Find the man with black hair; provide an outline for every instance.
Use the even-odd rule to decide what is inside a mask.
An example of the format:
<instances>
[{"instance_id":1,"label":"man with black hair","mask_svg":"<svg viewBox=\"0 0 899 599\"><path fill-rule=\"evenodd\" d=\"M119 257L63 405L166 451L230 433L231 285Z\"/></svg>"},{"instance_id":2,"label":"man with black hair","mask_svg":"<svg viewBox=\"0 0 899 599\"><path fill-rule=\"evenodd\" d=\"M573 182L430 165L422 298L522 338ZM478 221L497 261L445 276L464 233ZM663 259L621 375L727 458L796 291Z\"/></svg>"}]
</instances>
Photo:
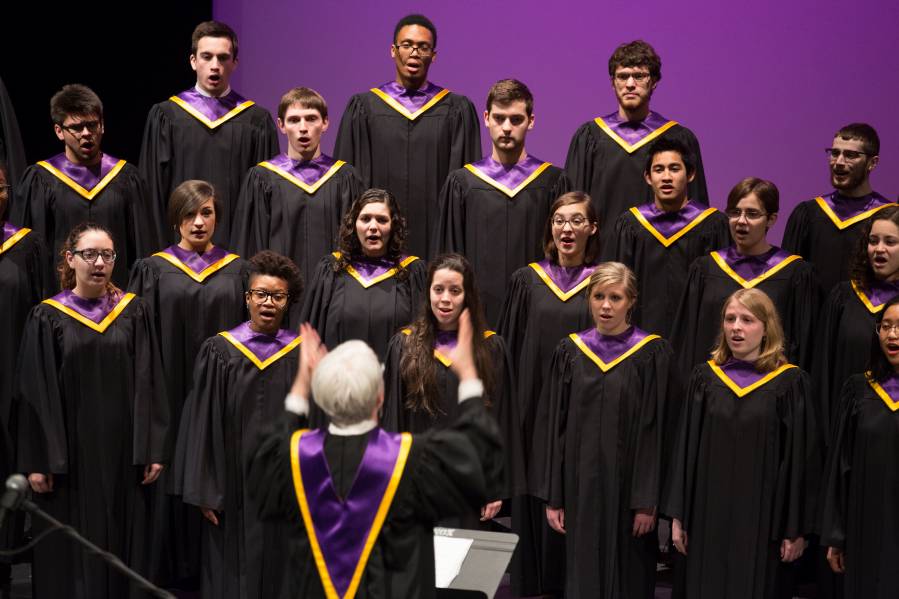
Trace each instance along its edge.
<instances>
[{"instance_id":1,"label":"man with black hair","mask_svg":"<svg viewBox=\"0 0 899 599\"><path fill-rule=\"evenodd\" d=\"M429 69L437 54L437 32L432 22L422 15L414 14L402 18L396 26L390 52L395 64L395 80L352 97L342 117L335 145L335 157L353 164L360 174L364 188L376 187L390 190L396 197L409 225L409 249L414 255L427 256L429 237L436 226L438 195L449 173L481 158L480 136L477 113L470 99L428 81Z\"/></svg>"},{"instance_id":2,"label":"man with black hair","mask_svg":"<svg viewBox=\"0 0 899 599\"><path fill-rule=\"evenodd\" d=\"M238 42L236 34L228 25L215 21L206 21L198 25L193 32L190 63L197 76L195 86L153 106L148 115L141 152L140 167L149 188L150 196L160 215L164 214L171 192L184 180L195 179L208 181L216 188L218 204L223 208L217 218L213 242L224 247L228 246L242 178L249 168L276 155L279 151L276 128L268 111L230 89L230 77L237 66Z\"/></svg>"},{"instance_id":3,"label":"man with black hair","mask_svg":"<svg viewBox=\"0 0 899 599\"><path fill-rule=\"evenodd\" d=\"M661 79L661 59L649 44L640 39L618 47L609 60L608 71L618 103L616 111L589 121L579 128L572 139L566 161L566 171L572 181L573 189L587 192L592 198L599 216L602 240L611 232L616 218L628 208L653 200L651 189L644 184L643 175L648 146L655 138L666 137L679 140L694 158L695 173L688 186L690 199L704 206L708 205L708 195L698 141L689 129L650 110L651 96Z\"/></svg>"},{"instance_id":4,"label":"man with black hair","mask_svg":"<svg viewBox=\"0 0 899 599\"><path fill-rule=\"evenodd\" d=\"M866 221L877 211L894 204L872 189L869 176L879 163L880 139L874 128L864 123L853 123L843 127L835 133L831 146L825 150L829 166L830 181L834 191L800 203L792 212L787 223L782 245L783 249L800 255L816 267L824 292L829 292L837 283L849 279L849 260L856 250L857 238Z\"/></svg>"}]
</instances>

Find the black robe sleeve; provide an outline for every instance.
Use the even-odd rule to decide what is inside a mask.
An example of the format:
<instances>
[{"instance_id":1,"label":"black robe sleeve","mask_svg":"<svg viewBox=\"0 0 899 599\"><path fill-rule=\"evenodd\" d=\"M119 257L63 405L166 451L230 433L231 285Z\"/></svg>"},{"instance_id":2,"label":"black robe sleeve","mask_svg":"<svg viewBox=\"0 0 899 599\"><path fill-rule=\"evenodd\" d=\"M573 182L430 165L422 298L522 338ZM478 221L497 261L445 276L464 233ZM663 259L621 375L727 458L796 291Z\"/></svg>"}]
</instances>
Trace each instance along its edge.
<instances>
[{"instance_id":1,"label":"black robe sleeve","mask_svg":"<svg viewBox=\"0 0 899 599\"><path fill-rule=\"evenodd\" d=\"M699 143L696 137L689 129L683 127L678 129L681 131L681 137L693 157L696 170L694 178L688 185L688 190L689 198L693 199L706 206L710 205L708 191Z\"/></svg>"},{"instance_id":2,"label":"black robe sleeve","mask_svg":"<svg viewBox=\"0 0 899 599\"><path fill-rule=\"evenodd\" d=\"M334 149L334 156L351 164L357 169L363 188L371 188L372 180L372 150L370 135L368 128L368 121L363 94L355 94L349 101L341 118Z\"/></svg>"},{"instance_id":3,"label":"black robe sleeve","mask_svg":"<svg viewBox=\"0 0 899 599\"><path fill-rule=\"evenodd\" d=\"M838 284L829 294L826 302L821 310L815 343L814 359L811 370L815 393L815 401L814 406L822 442L826 445L830 440L834 416L831 412L836 405L836 397L844 382L839 380L845 369L836 363L836 353L840 339L840 324L843 319L847 301L852 299L846 297L847 287ZM871 331L872 339L875 334L872 326Z\"/></svg>"},{"instance_id":4,"label":"black robe sleeve","mask_svg":"<svg viewBox=\"0 0 899 599\"><path fill-rule=\"evenodd\" d=\"M431 255L435 257L444 252L455 252L465 254L465 235L466 203L468 188L464 179L464 171L459 170L451 173L447 178L441 190L438 201L438 213L437 226L432 238L432 244Z\"/></svg>"},{"instance_id":5,"label":"black robe sleeve","mask_svg":"<svg viewBox=\"0 0 899 599\"><path fill-rule=\"evenodd\" d=\"M15 112L4 83L0 79L0 160L7 165L9 181L17 181L24 171L27 164L22 140ZM4 217L1 213L0 220Z\"/></svg>"},{"instance_id":6,"label":"black robe sleeve","mask_svg":"<svg viewBox=\"0 0 899 599\"><path fill-rule=\"evenodd\" d=\"M318 263L311 280L306 287L304 300L300 313L300 323L309 322L321 336L327 328L328 305L332 296L335 279L338 274L334 272L332 266L335 259L331 256L326 256Z\"/></svg>"},{"instance_id":7,"label":"black robe sleeve","mask_svg":"<svg viewBox=\"0 0 899 599\"><path fill-rule=\"evenodd\" d=\"M571 396L573 359L568 347L563 340L553 354L548 384L544 384L544 396L540 401L547 409L543 419L536 425L535 454L529 461L534 470L528 481L534 481L533 488L529 489L530 494L545 501L551 507L559 508L565 506L564 459L569 402Z\"/></svg>"},{"instance_id":8,"label":"black robe sleeve","mask_svg":"<svg viewBox=\"0 0 899 599\"><path fill-rule=\"evenodd\" d=\"M585 191L589 193L593 177L593 171L596 161L595 156L597 149L594 137L590 132L590 123L588 122L580 127L575 133L570 143L566 160L565 168L574 190ZM591 198L594 203L602 199Z\"/></svg>"},{"instance_id":9,"label":"black robe sleeve","mask_svg":"<svg viewBox=\"0 0 899 599\"><path fill-rule=\"evenodd\" d=\"M781 247L791 253L800 255L808 259L809 255L809 237L810 231L808 226L810 222L808 211L810 207L810 202L801 202L794 208L789 217L786 226Z\"/></svg>"},{"instance_id":10,"label":"black robe sleeve","mask_svg":"<svg viewBox=\"0 0 899 599\"><path fill-rule=\"evenodd\" d=\"M530 305L531 289L529 283L529 273L530 267L526 266L513 273L509 283L505 302L498 322L497 331L505 341L514 364L518 366L521 355L528 323L528 309Z\"/></svg>"},{"instance_id":11,"label":"black robe sleeve","mask_svg":"<svg viewBox=\"0 0 899 599\"><path fill-rule=\"evenodd\" d=\"M516 382L513 371L513 366L506 343L500 335L494 335L487 340L492 343L492 350L495 367L495 387L491 392L492 403L490 410L496 419L502 435L504 447L506 482L502 498L508 498L526 493L526 475L521 434L521 419L518 408Z\"/></svg>"},{"instance_id":12,"label":"black robe sleeve","mask_svg":"<svg viewBox=\"0 0 899 599\"><path fill-rule=\"evenodd\" d=\"M389 342L384 364L384 400L381 416L381 426L390 431L402 431L408 429L405 417L405 392L401 372L402 358L406 335L401 332L394 335Z\"/></svg>"},{"instance_id":13,"label":"black robe sleeve","mask_svg":"<svg viewBox=\"0 0 899 599\"><path fill-rule=\"evenodd\" d=\"M790 314L781 316L788 324L785 328L785 333L789 342L787 353L790 361L796 364L805 371L810 371L812 367L812 358L817 352L814 346L814 339L819 322L818 317L821 305L824 299L820 283L811 263L803 260L797 264L796 273L792 279L793 286L790 305Z\"/></svg>"},{"instance_id":14,"label":"black robe sleeve","mask_svg":"<svg viewBox=\"0 0 899 599\"><path fill-rule=\"evenodd\" d=\"M850 481L858 420L858 399L860 386L866 384L863 375L857 375L846 381L843 387L837 416L830 441L830 449L822 485L820 534L822 546L831 546L844 549L846 544Z\"/></svg>"},{"instance_id":15,"label":"black robe sleeve","mask_svg":"<svg viewBox=\"0 0 899 599\"><path fill-rule=\"evenodd\" d=\"M169 191L172 187L172 180L171 161L173 156L171 124L158 103L152 107L149 111L144 131L141 149L139 168L145 183L149 200L156 210L161 222L167 222L165 218L167 211L168 197Z\"/></svg>"},{"instance_id":16,"label":"black robe sleeve","mask_svg":"<svg viewBox=\"0 0 899 599\"><path fill-rule=\"evenodd\" d=\"M704 288L703 257L695 260L688 271L687 280L683 294L678 305L670 336L675 352L679 367L682 372L691 372L694 366L706 360L711 349L706 347L698 347L697 331L698 327L719 327L719 322L709 323L699 322Z\"/></svg>"},{"instance_id":17,"label":"black robe sleeve","mask_svg":"<svg viewBox=\"0 0 899 599\"><path fill-rule=\"evenodd\" d=\"M162 365L162 350L154 323L153 311L139 298L135 298L132 302L138 302L133 342L132 343L134 378L133 428L134 432L133 455L133 463L143 465L157 463L170 464L174 449L174 440L177 433L171 426L172 416Z\"/></svg>"},{"instance_id":18,"label":"black robe sleeve","mask_svg":"<svg viewBox=\"0 0 899 599\"><path fill-rule=\"evenodd\" d=\"M458 96L459 101L454 104L458 109L454 115L456 121L453 129L452 144L449 162L450 168L460 168L464 165L481 159L482 153L480 134L480 121L477 110L469 99L463 96Z\"/></svg>"},{"instance_id":19,"label":"black robe sleeve","mask_svg":"<svg viewBox=\"0 0 899 599\"><path fill-rule=\"evenodd\" d=\"M232 251L248 259L263 249L268 249L270 237L272 185L270 181L259 167L253 167L247 173L243 181L232 227L231 246Z\"/></svg>"}]
</instances>

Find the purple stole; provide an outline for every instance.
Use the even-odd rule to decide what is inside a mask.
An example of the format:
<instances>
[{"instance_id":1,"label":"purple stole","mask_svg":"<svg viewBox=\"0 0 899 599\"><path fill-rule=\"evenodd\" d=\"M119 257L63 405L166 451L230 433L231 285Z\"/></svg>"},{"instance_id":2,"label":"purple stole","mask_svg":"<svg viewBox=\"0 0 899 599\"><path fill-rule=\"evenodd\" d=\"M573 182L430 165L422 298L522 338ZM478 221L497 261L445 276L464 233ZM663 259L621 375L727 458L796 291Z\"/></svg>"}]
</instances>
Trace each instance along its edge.
<instances>
[{"instance_id":1,"label":"purple stole","mask_svg":"<svg viewBox=\"0 0 899 599\"><path fill-rule=\"evenodd\" d=\"M898 206L881 195L875 192L859 198L850 198L841 195L837 190L828 195L816 197L814 201L840 231L868 218L880 210L889 206Z\"/></svg>"},{"instance_id":2,"label":"purple stole","mask_svg":"<svg viewBox=\"0 0 899 599\"><path fill-rule=\"evenodd\" d=\"M756 256L743 256L737 252L735 246L731 246L724 250L714 251L710 253L713 260L719 267L723 271L744 288L750 288L754 287L775 274L794 261L803 259L798 255L793 255L786 251L779 248L773 247L763 254Z\"/></svg>"},{"instance_id":3,"label":"purple stole","mask_svg":"<svg viewBox=\"0 0 899 599\"><path fill-rule=\"evenodd\" d=\"M362 285L363 288L368 288L395 275L398 271L394 263L385 259L379 259L362 258L349 261L344 270ZM419 259L415 256L408 256L401 258L399 265L404 267ZM342 256L340 251L336 251L331 254L338 259Z\"/></svg>"},{"instance_id":4,"label":"purple stole","mask_svg":"<svg viewBox=\"0 0 899 599\"><path fill-rule=\"evenodd\" d=\"M53 307L89 328L101 334L113 323L135 297L134 293L126 293L120 297L112 297L107 295L94 299L82 298L74 294L73 290L65 290L51 298L43 300L43 303Z\"/></svg>"},{"instance_id":5,"label":"purple stole","mask_svg":"<svg viewBox=\"0 0 899 599\"><path fill-rule=\"evenodd\" d=\"M74 164L67 159L64 152L44 161L39 161L37 165L43 167L70 188L87 200L92 200L117 176L127 162L105 154L102 155L98 169L93 169L89 167Z\"/></svg>"},{"instance_id":6,"label":"purple stole","mask_svg":"<svg viewBox=\"0 0 899 599\"><path fill-rule=\"evenodd\" d=\"M296 497L325 594L329 598L352 599L357 591L370 554L380 532L403 474L412 442L410 433L389 433L380 428L374 428L369 434L369 441L348 495L344 498L339 497L335 490L324 451L326 430L299 430L293 433L290 444L291 465Z\"/></svg>"},{"instance_id":7,"label":"purple stole","mask_svg":"<svg viewBox=\"0 0 899 599\"><path fill-rule=\"evenodd\" d=\"M422 88L418 90L408 90L394 81L370 90L389 106L408 119L413 121L434 106L450 92L446 89L429 82Z\"/></svg>"},{"instance_id":8,"label":"purple stole","mask_svg":"<svg viewBox=\"0 0 899 599\"><path fill-rule=\"evenodd\" d=\"M530 263L528 266L534 270L538 276L546 285L561 301L566 302L587 287L590 278L597 265L583 265L575 267L562 267L546 259L539 262Z\"/></svg>"},{"instance_id":9,"label":"purple stole","mask_svg":"<svg viewBox=\"0 0 899 599\"><path fill-rule=\"evenodd\" d=\"M313 194L343 166L346 162L322 154L318 157L310 161L298 161L290 158L287 153L282 153L268 161L263 161L258 165L281 176L309 194Z\"/></svg>"},{"instance_id":10,"label":"purple stole","mask_svg":"<svg viewBox=\"0 0 899 599\"><path fill-rule=\"evenodd\" d=\"M668 247L685 235L717 210L713 207L705 208L698 205L689 199L686 204L679 210L674 212L668 212L661 210L652 202L636 207L631 207L630 211L641 225L661 243L664 247Z\"/></svg>"},{"instance_id":11,"label":"purple stole","mask_svg":"<svg viewBox=\"0 0 899 599\"><path fill-rule=\"evenodd\" d=\"M577 333L573 333L568 336L584 354L599 367L602 372L607 372L632 355L645 345L656 339L660 339L660 335L650 334L632 325L631 327L619 335L603 335L593 328Z\"/></svg>"},{"instance_id":12,"label":"purple stole","mask_svg":"<svg viewBox=\"0 0 899 599\"><path fill-rule=\"evenodd\" d=\"M875 314L881 311L886 303L894 297L899 294L899 282L895 283L874 280L868 289L863 289L856 281L850 281L852 289L860 301L863 303L870 313Z\"/></svg>"},{"instance_id":13,"label":"purple stole","mask_svg":"<svg viewBox=\"0 0 899 599\"><path fill-rule=\"evenodd\" d=\"M597 126L619 145L623 149L630 154L660 136L666 131L678 123L675 121L666 119L657 113L650 110L649 115L642 121L624 121L617 111L603 117L593 119Z\"/></svg>"},{"instance_id":14,"label":"purple stole","mask_svg":"<svg viewBox=\"0 0 899 599\"><path fill-rule=\"evenodd\" d=\"M10 223L4 221L0 223L0 255L1 255L11 248L28 234L32 230L28 228L22 228L16 227Z\"/></svg>"},{"instance_id":15,"label":"purple stole","mask_svg":"<svg viewBox=\"0 0 899 599\"><path fill-rule=\"evenodd\" d=\"M768 373L759 373L752 363L732 358L723 365L719 367L712 359L707 362L716 376L739 398L741 398L769 382L784 372L797 366L787 363Z\"/></svg>"},{"instance_id":16,"label":"purple stole","mask_svg":"<svg viewBox=\"0 0 899 599\"><path fill-rule=\"evenodd\" d=\"M219 333L255 365L259 370L263 370L292 351L301 343L302 339L296 332L282 329L274 336L256 332L251 329L247 321L230 330Z\"/></svg>"},{"instance_id":17,"label":"purple stole","mask_svg":"<svg viewBox=\"0 0 899 599\"><path fill-rule=\"evenodd\" d=\"M233 90L224 96L218 98L203 95L193 87L169 98L170 100L206 126L211 129L215 129L235 116L252 106L255 102L247 100Z\"/></svg>"},{"instance_id":18,"label":"purple stole","mask_svg":"<svg viewBox=\"0 0 899 599\"><path fill-rule=\"evenodd\" d=\"M872 373L869 371L865 373L867 381L869 385L890 410L894 412L899 410L899 376L892 374L884 380L879 382L874 379Z\"/></svg>"},{"instance_id":19,"label":"purple stole","mask_svg":"<svg viewBox=\"0 0 899 599\"><path fill-rule=\"evenodd\" d=\"M511 198L525 188L538 177L544 171L551 166L551 163L540 160L531 155L513 165L507 166L495 161L491 156L473 163L467 164L464 167L477 177Z\"/></svg>"},{"instance_id":20,"label":"purple stole","mask_svg":"<svg viewBox=\"0 0 899 599\"><path fill-rule=\"evenodd\" d=\"M202 283L208 278L240 257L219 247L213 247L202 255L190 250L186 250L175 244L152 255L163 259L172 264L198 283Z\"/></svg>"},{"instance_id":21,"label":"purple stole","mask_svg":"<svg viewBox=\"0 0 899 599\"><path fill-rule=\"evenodd\" d=\"M436 359L447 368L451 366L452 362L448 355L457 344L457 331L437 331L434 346L434 350L433 354ZM496 332L491 330L487 330L483 332L484 340L496 334ZM401 332L405 335L411 335L412 328L404 328Z\"/></svg>"}]
</instances>

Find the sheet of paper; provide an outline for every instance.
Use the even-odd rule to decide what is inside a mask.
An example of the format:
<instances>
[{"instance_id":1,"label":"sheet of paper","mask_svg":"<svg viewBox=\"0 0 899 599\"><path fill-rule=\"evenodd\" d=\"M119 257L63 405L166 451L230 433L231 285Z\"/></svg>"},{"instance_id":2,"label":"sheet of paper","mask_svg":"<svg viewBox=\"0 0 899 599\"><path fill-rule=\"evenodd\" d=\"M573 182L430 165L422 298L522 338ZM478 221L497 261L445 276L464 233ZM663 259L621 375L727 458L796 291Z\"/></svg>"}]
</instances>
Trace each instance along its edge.
<instances>
[{"instance_id":1,"label":"sheet of paper","mask_svg":"<svg viewBox=\"0 0 899 599\"><path fill-rule=\"evenodd\" d=\"M435 535L434 540L435 570L436 588L447 588L460 572L463 563L473 543L473 539L459 538Z\"/></svg>"}]
</instances>

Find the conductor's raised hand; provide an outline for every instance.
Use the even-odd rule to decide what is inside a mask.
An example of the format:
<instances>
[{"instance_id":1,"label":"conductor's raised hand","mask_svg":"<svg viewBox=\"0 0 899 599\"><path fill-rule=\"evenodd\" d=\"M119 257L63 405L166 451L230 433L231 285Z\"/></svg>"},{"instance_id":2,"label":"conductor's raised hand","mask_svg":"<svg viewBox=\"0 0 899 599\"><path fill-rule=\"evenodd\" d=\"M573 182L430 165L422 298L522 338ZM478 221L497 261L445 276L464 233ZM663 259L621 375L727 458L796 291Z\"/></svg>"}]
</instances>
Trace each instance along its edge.
<instances>
[{"instance_id":1,"label":"conductor's raised hand","mask_svg":"<svg viewBox=\"0 0 899 599\"><path fill-rule=\"evenodd\" d=\"M467 307L460 315L458 323L457 345L450 353L451 364L450 368L461 381L479 378L474 360L472 342L474 333L472 329L471 315Z\"/></svg>"},{"instance_id":2,"label":"conductor's raised hand","mask_svg":"<svg viewBox=\"0 0 899 599\"><path fill-rule=\"evenodd\" d=\"M312 373L320 361L327 353L327 349L322 342L316 330L309 323L305 323L300 326L300 333L302 340L300 347L299 367L290 393L306 398L310 396Z\"/></svg>"}]
</instances>

